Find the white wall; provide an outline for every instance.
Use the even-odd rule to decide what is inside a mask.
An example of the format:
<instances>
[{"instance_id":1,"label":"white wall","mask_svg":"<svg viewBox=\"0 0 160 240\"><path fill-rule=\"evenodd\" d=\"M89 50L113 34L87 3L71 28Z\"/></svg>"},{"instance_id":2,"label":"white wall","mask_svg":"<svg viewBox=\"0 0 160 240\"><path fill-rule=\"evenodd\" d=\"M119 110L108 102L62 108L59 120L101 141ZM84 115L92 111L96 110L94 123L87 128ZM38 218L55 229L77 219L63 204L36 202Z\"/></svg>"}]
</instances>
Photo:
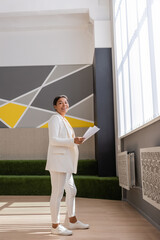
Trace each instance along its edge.
<instances>
[{"instance_id":1,"label":"white wall","mask_svg":"<svg viewBox=\"0 0 160 240\"><path fill-rule=\"evenodd\" d=\"M87 10L81 10L77 11L63 11L57 13L57 11L36 13L38 12L22 13L7 13L1 14L0 29L0 37L1 41L0 48L1 55L0 62L1 66L45 65L53 65L76 64L92 64L94 51L94 36L93 25L89 18L89 14Z\"/></svg>"},{"instance_id":2,"label":"white wall","mask_svg":"<svg viewBox=\"0 0 160 240\"><path fill-rule=\"evenodd\" d=\"M112 47L111 38L110 25L111 21L110 16L110 0L84 0L80 1L76 0L14 0L2 0L0 3L0 37L1 41L0 48L1 55L0 62L0 66L44 65L77 64L92 64L95 47Z\"/></svg>"},{"instance_id":3,"label":"white wall","mask_svg":"<svg viewBox=\"0 0 160 240\"><path fill-rule=\"evenodd\" d=\"M97 21L94 21L94 29L95 35L94 33L95 41L95 48L112 48L112 44L111 29L111 21L109 20L101 20Z\"/></svg>"}]
</instances>

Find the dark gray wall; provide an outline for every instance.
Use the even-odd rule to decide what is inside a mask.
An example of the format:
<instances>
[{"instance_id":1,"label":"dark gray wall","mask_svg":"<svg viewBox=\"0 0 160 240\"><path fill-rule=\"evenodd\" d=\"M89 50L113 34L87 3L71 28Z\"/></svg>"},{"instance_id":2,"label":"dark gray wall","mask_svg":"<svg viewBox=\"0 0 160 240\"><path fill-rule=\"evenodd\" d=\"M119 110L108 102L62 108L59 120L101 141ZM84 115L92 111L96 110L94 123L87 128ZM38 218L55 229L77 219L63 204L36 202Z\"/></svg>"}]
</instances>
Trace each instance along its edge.
<instances>
[{"instance_id":1,"label":"dark gray wall","mask_svg":"<svg viewBox=\"0 0 160 240\"><path fill-rule=\"evenodd\" d=\"M95 141L96 145L95 144L96 154L96 159L98 162L98 172L99 176L116 176L115 157L115 142L114 121L114 117L113 94L113 90L112 67L112 59L111 48L95 48L94 69L94 102L95 124L101 129L96 135Z\"/></svg>"},{"instance_id":2,"label":"dark gray wall","mask_svg":"<svg viewBox=\"0 0 160 240\"><path fill-rule=\"evenodd\" d=\"M23 66L19 67L0 67L0 98L3 99L7 100L11 100L34 89L38 87L43 83L45 78L47 78L48 75L54 67L55 66Z\"/></svg>"},{"instance_id":3,"label":"dark gray wall","mask_svg":"<svg viewBox=\"0 0 160 240\"><path fill-rule=\"evenodd\" d=\"M129 202L135 207L151 222L157 227L160 229L160 214L159 210L151 205L142 198L141 177L140 153L140 148L143 148L160 146L160 121L158 121L154 123L130 135L126 137L121 140L122 146L122 151L134 151L135 153L136 159L136 165L135 163L136 171L136 188L134 188L128 191L124 189L124 195L125 199Z\"/></svg>"}]
</instances>

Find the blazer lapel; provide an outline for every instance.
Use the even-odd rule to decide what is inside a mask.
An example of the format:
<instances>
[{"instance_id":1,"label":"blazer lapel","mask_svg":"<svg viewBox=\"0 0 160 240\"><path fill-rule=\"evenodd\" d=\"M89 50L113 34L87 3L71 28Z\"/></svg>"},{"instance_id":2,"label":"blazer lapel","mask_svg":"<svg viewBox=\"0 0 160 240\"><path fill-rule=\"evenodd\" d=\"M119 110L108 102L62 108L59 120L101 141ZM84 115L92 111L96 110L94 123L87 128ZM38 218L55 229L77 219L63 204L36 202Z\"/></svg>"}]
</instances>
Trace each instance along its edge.
<instances>
[{"instance_id":1,"label":"blazer lapel","mask_svg":"<svg viewBox=\"0 0 160 240\"><path fill-rule=\"evenodd\" d=\"M72 136L72 132L74 135L74 132L72 128L68 122L64 117L63 120L63 121L68 133L69 138L73 138L75 136Z\"/></svg>"},{"instance_id":2,"label":"blazer lapel","mask_svg":"<svg viewBox=\"0 0 160 240\"><path fill-rule=\"evenodd\" d=\"M68 119L63 118L59 113L56 113L58 116L63 122L67 130L68 136L70 138L76 137L75 136L74 131L67 120Z\"/></svg>"}]
</instances>

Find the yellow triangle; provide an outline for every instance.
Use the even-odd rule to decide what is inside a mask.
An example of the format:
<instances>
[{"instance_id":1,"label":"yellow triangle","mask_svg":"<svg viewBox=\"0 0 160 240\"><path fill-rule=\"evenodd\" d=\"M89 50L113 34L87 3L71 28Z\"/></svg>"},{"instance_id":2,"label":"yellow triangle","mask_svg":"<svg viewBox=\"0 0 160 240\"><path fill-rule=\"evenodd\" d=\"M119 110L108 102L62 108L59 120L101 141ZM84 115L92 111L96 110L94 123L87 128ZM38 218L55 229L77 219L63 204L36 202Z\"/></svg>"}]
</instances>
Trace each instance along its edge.
<instances>
[{"instance_id":1,"label":"yellow triangle","mask_svg":"<svg viewBox=\"0 0 160 240\"><path fill-rule=\"evenodd\" d=\"M88 127L93 127L94 125L95 124L87 121L86 121L73 118L69 117L66 117L66 118L69 122L73 128ZM48 123L46 123L39 128L48 128Z\"/></svg>"},{"instance_id":2,"label":"yellow triangle","mask_svg":"<svg viewBox=\"0 0 160 240\"><path fill-rule=\"evenodd\" d=\"M23 113L25 111L26 107L16 104L12 103L9 103L1 107L0 108L0 118L11 127L13 128Z\"/></svg>"},{"instance_id":3,"label":"yellow triangle","mask_svg":"<svg viewBox=\"0 0 160 240\"><path fill-rule=\"evenodd\" d=\"M73 128L88 127L93 127L94 125L95 124L91 122L78 119L69 117L66 117L66 118L69 122Z\"/></svg>"},{"instance_id":4,"label":"yellow triangle","mask_svg":"<svg viewBox=\"0 0 160 240\"><path fill-rule=\"evenodd\" d=\"M48 128L48 123L46 123L39 128Z\"/></svg>"}]
</instances>

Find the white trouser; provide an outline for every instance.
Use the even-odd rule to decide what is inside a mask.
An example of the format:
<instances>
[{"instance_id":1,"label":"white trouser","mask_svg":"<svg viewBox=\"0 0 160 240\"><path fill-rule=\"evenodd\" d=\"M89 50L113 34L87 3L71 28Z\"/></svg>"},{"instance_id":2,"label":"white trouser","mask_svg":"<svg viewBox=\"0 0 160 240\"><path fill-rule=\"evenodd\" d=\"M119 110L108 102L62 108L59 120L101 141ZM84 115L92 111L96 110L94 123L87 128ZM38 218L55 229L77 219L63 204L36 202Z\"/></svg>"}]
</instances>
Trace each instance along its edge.
<instances>
[{"instance_id":1,"label":"white trouser","mask_svg":"<svg viewBox=\"0 0 160 240\"><path fill-rule=\"evenodd\" d=\"M77 191L72 174L70 173L54 172L50 171L51 181L52 191L50 201L50 206L52 223L60 223L60 203L63 196L64 191L65 189L66 195L66 202L68 213L68 217L72 217L75 216L75 198Z\"/></svg>"}]
</instances>

